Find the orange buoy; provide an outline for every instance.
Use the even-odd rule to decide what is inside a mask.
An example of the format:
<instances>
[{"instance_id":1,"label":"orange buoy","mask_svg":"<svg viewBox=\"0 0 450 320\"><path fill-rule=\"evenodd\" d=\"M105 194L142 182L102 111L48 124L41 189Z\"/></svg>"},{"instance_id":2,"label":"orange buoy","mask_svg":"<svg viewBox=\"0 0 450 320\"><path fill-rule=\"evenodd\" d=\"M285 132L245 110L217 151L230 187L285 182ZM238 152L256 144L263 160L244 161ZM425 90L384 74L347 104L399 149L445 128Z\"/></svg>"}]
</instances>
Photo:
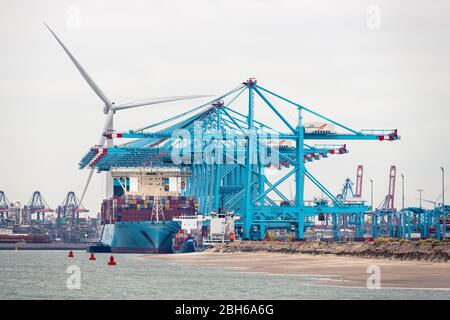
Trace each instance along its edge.
<instances>
[{"instance_id":1,"label":"orange buoy","mask_svg":"<svg viewBox=\"0 0 450 320\"><path fill-rule=\"evenodd\" d=\"M96 258L94 254L95 253L91 253L89 260L96 260Z\"/></svg>"},{"instance_id":2,"label":"orange buoy","mask_svg":"<svg viewBox=\"0 0 450 320\"><path fill-rule=\"evenodd\" d=\"M108 262L108 265L116 265L116 262L113 256L111 255Z\"/></svg>"},{"instance_id":3,"label":"orange buoy","mask_svg":"<svg viewBox=\"0 0 450 320\"><path fill-rule=\"evenodd\" d=\"M73 252L71 249L68 254L69 259L70 258L73 258L74 256Z\"/></svg>"}]
</instances>

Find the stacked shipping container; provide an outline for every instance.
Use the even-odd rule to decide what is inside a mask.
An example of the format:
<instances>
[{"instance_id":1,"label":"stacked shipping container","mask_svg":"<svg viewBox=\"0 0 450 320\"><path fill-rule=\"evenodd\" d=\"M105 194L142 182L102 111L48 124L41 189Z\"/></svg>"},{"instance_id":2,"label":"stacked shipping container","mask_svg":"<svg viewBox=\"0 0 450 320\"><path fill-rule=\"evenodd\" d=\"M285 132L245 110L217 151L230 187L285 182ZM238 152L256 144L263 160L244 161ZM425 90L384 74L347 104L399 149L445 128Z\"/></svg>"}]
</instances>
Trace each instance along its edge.
<instances>
[{"instance_id":1,"label":"stacked shipping container","mask_svg":"<svg viewBox=\"0 0 450 320\"><path fill-rule=\"evenodd\" d=\"M142 196L126 195L118 197L117 196L104 200L101 207L101 224L112 223L116 221L147 221L151 220L151 215L154 203L154 196ZM197 209L197 205L193 197L177 196L160 196L159 200L164 212L164 219L170 221L172 218L184 215L194 215Z\"/></svg>"}]
</instances>

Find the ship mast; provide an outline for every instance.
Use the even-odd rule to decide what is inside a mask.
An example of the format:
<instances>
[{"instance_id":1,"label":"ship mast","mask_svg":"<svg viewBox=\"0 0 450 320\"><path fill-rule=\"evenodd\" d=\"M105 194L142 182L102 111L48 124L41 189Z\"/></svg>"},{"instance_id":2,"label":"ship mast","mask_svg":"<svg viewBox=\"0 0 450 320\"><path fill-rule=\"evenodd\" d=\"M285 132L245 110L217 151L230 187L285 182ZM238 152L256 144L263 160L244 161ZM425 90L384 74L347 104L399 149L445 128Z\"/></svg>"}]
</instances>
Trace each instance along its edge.
<instances>
[{"instance_id":1,"label":"ship mast","mask_svg":"<svg viewBox=\"0 0 450 320\"><path fill-rule=\"evenodd\" d=\"M155 195L154 198L154 204L152 209L151 220L153 222L154 222L156 218L156 221L159 222L159 218L160 216L162 217L162 221L165 221L163 209L160 202L159 191L157 190Z\"/></svg>"}]
</instances>

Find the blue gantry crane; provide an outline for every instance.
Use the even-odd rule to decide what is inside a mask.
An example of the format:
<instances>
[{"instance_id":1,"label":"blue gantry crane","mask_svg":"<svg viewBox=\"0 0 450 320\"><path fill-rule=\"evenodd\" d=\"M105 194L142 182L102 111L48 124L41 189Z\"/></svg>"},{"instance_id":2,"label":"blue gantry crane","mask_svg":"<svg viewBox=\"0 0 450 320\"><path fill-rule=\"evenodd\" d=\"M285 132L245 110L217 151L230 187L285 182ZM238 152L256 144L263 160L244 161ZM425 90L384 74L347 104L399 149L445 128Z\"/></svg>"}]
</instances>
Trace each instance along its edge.
<instances>
[{"instance_id":1,"label":"blue gantry crane","mask_svg":"<svg viewBox=\"0 0 450 320\"><path fill-rule=\"evenodd\" d=\"M195 196L199 204L199 213L208 214L221 208L234 212L241 219L238 223L243 239L263 239L267 226L276 225L295 230L296 238L304 238L305 224L312 217L327 214L355 214L367 212L369 207L363 203L348 205L333 194L311 172L309 168L311 162L334 155L344 154L348 152L346 144L336 144L336 141L359 140L394 141L400 138L396 130L354 130L311 109L259 85L255 79L250 78L239 86L213 100L182 113L139 129L122 132L108 131L103 133L107 140L132 139L128 142L107 147L101 145L92 147L80 162L80 168L94 168L101 172L120 167L153 167L176 166L189 175L186 181L185 195ZM304 196L305 179L312 182L328 199L324 201L305 201ZM305 127L304 114L312 115L336 127L340 130L322 130L321 126ZM291 177L295 177L295 199L288 199L280 189L281 184ZM272 123L265 123L255 115L255 110L260 114L273 114L273 120L281 122L283 129L275 129ZM277 104L285 104L297 113L297 120L289 121ZM286 169L280 171L280 177L270 179L266 174L267 168L273 166ZM310 144L309 141L325 141L332 140L333 144ZM282 146L279 141L290 141ZM244 112L238 108L244 106Z\"/></svg>"},{"instance_id":2,"label":"blue gantry crane","mask_svg":"<svg viewBox=\"0 0 450 320\"><path fill-rule=\"evenodd\" d=\"M327 224L330 219L333 233L333 238L337 240L343 239L344 237L341 232L341 228L347 231L351 228L355 228L354 233L356 238L363 239L365 234L365 216L367 212L356 211L355 213L346 213L344 214L334 213L327 215ZM354 184L350 178L346 178L342 188L341 193L335 196L348 207L358 207L365 204L362 197L363 166L359 165L357 168L355 191L353 188Z\"/></svg>"}]
</instances>

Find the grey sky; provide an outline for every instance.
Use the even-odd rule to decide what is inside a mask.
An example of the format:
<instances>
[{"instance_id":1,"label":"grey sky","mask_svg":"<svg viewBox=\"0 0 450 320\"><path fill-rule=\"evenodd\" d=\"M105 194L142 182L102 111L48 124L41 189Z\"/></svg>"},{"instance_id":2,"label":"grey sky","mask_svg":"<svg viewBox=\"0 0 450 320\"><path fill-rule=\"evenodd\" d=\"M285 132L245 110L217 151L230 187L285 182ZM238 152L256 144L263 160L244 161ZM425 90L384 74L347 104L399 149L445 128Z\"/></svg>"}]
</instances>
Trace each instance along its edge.
<instances>
[{"instance_id":1,"label":"grey sky","mask_svg":"<svg viewBox=\"0 0 450 320\"><path fill-rule=\"evenodd\" d=\"M197 94L222 94L250 76L257 78L260 84L356 129L371 128L398 128L403 140L394 143L364 142L348 142L349 154L314 162L309 169L331 190L337 194L346 176L354 179L357 164L363 164L365 171L363 194L369 199L369 178L374 178L376 205L387 192L388 171L391 164L398 165L397 202L400 207L400 172L406 175L406 205L417 205L418 188L424 188L424 198L435 200L440 192L440 165L445 166L450 173L449 122L450 108L450 1L334 1L330 0L310 1L49 1L0 0L0 146L0 187L11 200L28 201L33 190L40 190L49 204L56 208L70 189L80 193L88 172L78 170L78 161L97 140L103 124L102 103L86 84L42 23L48 22L108 96L116 101L172 95ZM114 126L119 130L138 127L183 110L183 102L117 113ZM99 207L102 189L101 176L95 175L84 204L94 213ZM368 29L367 24L369 5L379 6L381 15L380 29ZM72 28L73 14L80 9L80 28ZM319 193L313 189L307 189L307 199Z\"/></svg>"}]
</instances>

